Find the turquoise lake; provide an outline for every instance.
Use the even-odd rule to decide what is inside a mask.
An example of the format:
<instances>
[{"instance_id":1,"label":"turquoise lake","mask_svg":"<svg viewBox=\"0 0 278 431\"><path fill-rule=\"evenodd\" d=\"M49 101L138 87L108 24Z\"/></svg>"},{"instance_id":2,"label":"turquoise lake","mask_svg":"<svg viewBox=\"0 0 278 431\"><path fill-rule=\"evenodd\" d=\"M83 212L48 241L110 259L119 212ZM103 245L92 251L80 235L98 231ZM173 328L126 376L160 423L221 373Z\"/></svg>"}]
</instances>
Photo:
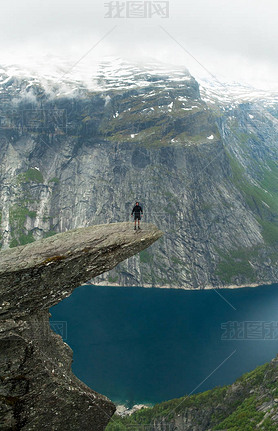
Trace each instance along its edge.
<instances>
[{"instance_id":1,"label":"turquoise lake","mask_svg":"<svg viewBox=\"0 0 278 431\"><path fill-rule=\"evenodd\" d=\"M131 287L82 286L75 290L71 296L51 309L53 329L60 327L66 341L74 351L73 372L83 381L94 390L107 396L116 403L122 403L129 406L138 403L155 403L195 392L201 392L219 385L229 384L244 373L272 359L278 352L278 284L274 285L236 289L225 289L200 291ZM58 322L66 322L59 326Z\"/></svg>"}]
</instances>

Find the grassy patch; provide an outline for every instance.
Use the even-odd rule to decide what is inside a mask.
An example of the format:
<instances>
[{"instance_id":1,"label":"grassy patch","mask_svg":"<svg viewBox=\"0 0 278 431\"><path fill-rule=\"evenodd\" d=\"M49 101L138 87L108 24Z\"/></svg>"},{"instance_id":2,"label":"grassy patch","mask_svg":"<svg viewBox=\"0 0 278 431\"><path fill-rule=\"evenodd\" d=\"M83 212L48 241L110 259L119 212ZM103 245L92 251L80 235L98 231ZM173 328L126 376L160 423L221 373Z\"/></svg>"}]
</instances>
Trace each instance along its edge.
<instances>
[{"instance_id":1,"label":"grassy patch","mask_svg":"<svg viewBox=\"0 0 278 431\"><path fill-rule=\"evenodd\" d=\"M19 245L20 245L19 241L15 238L14 238L10 241L9 246L11 248L15 247Z\"/></svg>"},{"instance_id":2,"label":"grassy patch","mask_svg":"<svg viewBox=\"0 0 278 431\"><path fill-rule=\"evenodd\" d=\"M241 275L248 279L251 282L255 282L256 278L254 270L252 266L249 262L258 255L258 248L243 248L229 251L228 253L223 252L216 247L216 251L221 258L221 260L218 264L216 269L215 274L219 276L221 280L226 283L231 282L234 277Z\"/></svg>"},{"instance_id":3,"label":"grassy patch","mask_svg":"<svg viewBox=\"0 0 278 431\"><path fill-rule=\"evenodd\" d=\"M172 254L171 259L172 263L175 265L181 265L183 266L187 263L184 260L180 259L173 255Z\"/></svg>"},{"instance_id":4,"label":"grassy patch","mask_svg":"<svg viewBox=\"0 0 278 431\"><path fill-rule=\"evenodd\" d=\"M222 261L218 263L217 268L215 274L219 276L221 280L226 283L231 282L233 278L241 275L248 279L251 283L252 282L256 281L256 276L253 268L249 261L253 255L252 251L246 251L246 255L236 256L237 251L232 251L234 252L227 253L223 259L222 257Z\"/></svg>"},{"instance_id":5,"label":"grassy patch","mask_svg":"<svg viewBox=\"0 0 278 431\"><path fill-rule=\"evenodd\" d=\"M32 211L25 207L16 204L11 206L9 210L9 222L11 227L11 231L12 239L10 243L10 247L14 247L20 245L22 245L33 242L34 240L32 232L28 232L25 228L25 225L27 217L34 218L36 217L36 211Z\"/></svg>"},{"instance_id":6,"label":"grassy patch","mask_svg":"<svg viewBox=\"0 0 278 431\"><path fill-rule=\"evenodd\" d=\"M140 261L140 262L145 263L149 263L153 261L153 256L146 250L144 250L139 253Z\"/></svg>"},{"instance_id":7,"label":"grassy patch","mask_svg":"<svg viewBox=\"0 0 278 431\"><path fill-rule=\"evenodd\" d=\"M48 182L48 183L52 183L57 184L61 181L56 177L51 178Z\"/></svg>"},{"instance_id":8,"label":"grassy patch","mask_svg":"<svg viewBox=\"0 0 278 431\"><path fill-rule=\"evenodd\" d=\"M15 205L11 206L9 210L9 220L10 224L13 228L20 229L24 228L24 225L26 221L27 215L31 218L35 218L36 217L36 213L35 211L31 211L27 208L26 207L15 204Z\"/></svg>"},{"instance_id":9,"label":"grassy patch","mask_svg":"<svg viewBox=\"0 0 278 431\"><path fill-rule=\"evenodd\" d=\"M42 173L38 170L33 168L30 168L25 172L18 175L17 179L18 183L30 182L43 183L43 177Z\"/></svg>"},{"instance_id":10,"label":"grassy patch","mask_svg":"<svg viewBox=\"0 0 278 431\"><path fill-rule=\"evenodd\" d=\"M32 232L28 232L27 234L22 233L20 236L19 234L18 241L20 245L24 245L35 241L34 237L33 236Z\"/></svg>"},{"instance_id":11,"label":"grassy patch","mask_svg":"<svg viewBox=\"0 0 278 431\"><path fill-rule=\"evenodd\" d=\"M16 238L14 234L12 234L12 239L10 242L9 247L12 248L21 245L26 245L26 244L34 242L35 240L31 231L26 233L23 232L19 235Z\"/></svg>"},{"instance_id":12,"label":"grassy patch","mask_svg":"<svg viewBox=\"0 0 278 431\"><path fill-rule=\"evenodd\" d=\"M207 142L207 135L213 133L217 139L221 136L215 126L211 131L211 121L210 114L204 110L204 106L196 102L198 106L190 110L186 111L182 109L183 105L176 100L173 109L168 110L169 100L160 95L155 95L153 99L140 96L132 99L122 99L119 104L117 115L112 117L103 119L100 129L106 139L110 141L125 142L135 142L147 148L158 148L170 145L183 145L184 143L197 144L204 141ZM131 134L136 134L135 138L131 138ZM130 109L125 109L128 105ZM170 141L175 138L175 142Z\"/></svg>"},{"instance_id":13,"label":"grassy patch","mask_svg":"<svg viewBox=\"0 0 278 431\"><path fill-rule=\"evenodd\" d=\"M108 276L108 282L112 283L116 283L118 280L119 276L117 275L113 276L115 277L111 276Z\"/></svg>"},{"instance_id":14,"label":"grassy patch","mask_svg":"<svg viewBox=\"0 0 278 431\"><path fill-rule=\"evenodd\" d=\"M57 234L57 232L53 230L51 230L49 231L44 233L44 238L48 238L49 237Z\"/></svg>"},{"instance_id":15,"label":"grassy patch","mask_svg":"<svg viewBox=\"0 0 278 431\"><path fill-rule=\"evenodd\" d=\"M278 223L265 220L259 220L261 219L258 220L262 228L262 235L263 237L265 242L270 245L274 245L277 244L278 240Z\"/></svg>"}]
</instances>

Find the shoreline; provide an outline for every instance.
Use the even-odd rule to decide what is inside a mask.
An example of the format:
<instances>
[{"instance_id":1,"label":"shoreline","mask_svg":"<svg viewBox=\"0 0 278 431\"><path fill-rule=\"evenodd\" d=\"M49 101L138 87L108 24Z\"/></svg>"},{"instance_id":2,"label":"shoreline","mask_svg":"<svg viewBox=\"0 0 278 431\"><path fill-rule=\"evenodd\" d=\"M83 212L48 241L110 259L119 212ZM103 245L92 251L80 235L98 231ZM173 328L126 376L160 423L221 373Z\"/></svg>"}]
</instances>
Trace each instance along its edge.
<instances>
[{"instance_id":1,"label":"shoreline","mask_svg":"<svg viewBox=\"0 0 278 431\"><path fill-rule=\"evenodd\" d=\"M128 416L139 410L147 408L150 408L154 406L154 404L150 404L148 403L144 404L144 403L139 404L135 404L131 407L129 407L123 403L118 403L114 402L116 409L115 413L122 417Z\"/></svg>"},{"instance_id":2,"label":"shoreline","mask_svg":"<svg viewBox=\"0 0 278 431\"><path fill-rule=\"evenodd\" d=\"M118 283L114 283L106 281L101 281L96 283L92 281L90 284L95 286L124 287L138 287L147 288L164 289L168 289L198 291L208 290L231 289L239 289L249 287L254 288L252 287L257 287L265 285L266 286L272 285L278 283L278 281L270 281L262 283L254 283L237 285L233 284L229 285L217 286L208 285L200 288L184 287L172 285L158 285L160 286L146 285L148 284L142 285L124 286ZM84 283L84 285L88 285L88 283Z\"/></svg>"}]
</instances>

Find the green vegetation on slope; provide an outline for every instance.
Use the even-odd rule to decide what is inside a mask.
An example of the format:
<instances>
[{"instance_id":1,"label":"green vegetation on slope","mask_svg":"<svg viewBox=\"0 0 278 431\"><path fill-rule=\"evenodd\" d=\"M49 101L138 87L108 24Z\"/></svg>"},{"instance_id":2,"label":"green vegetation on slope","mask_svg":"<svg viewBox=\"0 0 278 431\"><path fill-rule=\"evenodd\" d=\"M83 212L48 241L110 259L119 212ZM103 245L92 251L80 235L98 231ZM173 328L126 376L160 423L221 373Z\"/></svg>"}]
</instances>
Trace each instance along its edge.
<instances>
[{"instance_id":1,"label":"green vegetation on slope","mask_svg":"<svg viewBox=\"0 0 278 431\"><path fill-rule=\"evenodd\" d=\"M256 276L253 268L250 262L252 258L257 257L258 255L258 248L243 248L229 251L225 253L221 251L218 247L215 247L216 250L221 259L217 267L216 273L225 283L229 283L233 278L241 275L247 278L251 282L256 282Z\"/></svg>"},{"instance_id":2,"label":"green vegetation on slope","mask_svg":"<svg viewBox=\"0 0 278 431\"><path fill-rule=\"evenodd\" d=\"M37 169L33 168L30 168L25 172L18 175L17 179L18 183L29 182L43 183L43 176L41 172Z\"/></svg>"},{"instance_id":3,"label":"green vegetation on slope","mask_svg":"<svg viewBox=\"0 0 278 431\"><path fill-rule=\"evenodd\" d=\"M278 165L271 160L268 161L267 166L260 166L258 178L259 176L258 184L252 184L245 175L244 169L236 159L227 152L229 158L232 171L232 179L234 184L243 195L248 206L257 216L257 221L262 227L262 234L265 242L271 245L278 242Z\"/></svg>"},{"instance_id":4,"label":"green vegetation on slope","mask_svg":"<svg viewBox=\"0 0 278 431\"><path fill-rule=\"evenodd\" d=\"M186 109L184 104L176 98L172 100L173 106L169 109L171 101L166 93L157 92L152 98L147 98L142 95L122 97L119 103L117 112L110 116L103 119L99 129L108 141L125 142L135 142L147 148L160 147L174 144L182 144L186 143L195 144L206 142L209 135L214 134L215 138L219 139L220 135L217 128L211 120L211 115L209 111L205 110L203 102L195 100L193 109L191 105L191 101Z\"/></svg>"},{"instance_id":5,"label":"green vegetation on slope","mask_svg":"<svg viewBox=\"0 0 278 431\"><path fill-rule=\"evenodd\" d=\"M241 165L230 153L226 152L229 159L232 175L231 179L236 188L240 191L244 198L247 205L253 213L258 223L261 227L261 232L265 245L278 248L278 165L270 159L266 165L258 166L258 178L257 183L251 183ZM215 272L225 284L231 283L237 277L242 277L247 281L251 283L256 281L256 274L253 266L252 261L260 260L259 253L260 249L258 245L257 247L236 249L225 252L215 247L217 254L220 256L221 260L218 264ZM272 258L274 265L277 260L278 254L275 250L270 257Z\"/></svg>"},{"instance_id":6,"label":"green vegetation on slope","mask_svg":"<svg viewBox=\"0 0 278 431\"><path fill-rule=\"evenodd\" d=\"M23 245L34 241L33 235L25 229L25 225L27 217L34 218L36 217L36 212L30 210L24 206L18 205L16 204L10 207L9 214L9 222L11 229L11 235L12 239L9 247L14 247L18 245Z\"/></svg>"},{"instance_id":7,"label":"green vegetation on slope","mask_svg":"<svg viewBox=\"0 0 278 431\"><path fill-rule=\"evenodd\" d=\"M267 431L273 431L277 429L277 425L268 414L265 418L266 412L258 408L271 399L270 395L274 396L277 390L277 360L258 367L254 370L245 374L241 377L232 385L221 387L217 387L211 390L201 393L183 397L160 403L151 408L147 408L137 411L129 416L121 417L115 414L105 430L110 431L122 431L127 429L140 430L142 425L149 425L163 421L167 424L174 423L175 419L179 418L182 416L190 418L192 427L200 424L203 416L210 429L215 430L236 431L251 431L257 428L258 424L261 424L259 429ZM277 410L273 411L273 416L278 410L278 405ZM160 428L153 428L159 430Z\"/></svg>"},{"instance_id":8,"label":"green vegetation on slope","mask_svg":"<svg viewBox=\"0 0 278 431\"><path fill-rule=\"evenodd\" d=\"M140 258L140 262L145 263L150 263L153 259L153 255L152 255L146 250L144 250L139 253Z\"/></svg>"}]
</instances>

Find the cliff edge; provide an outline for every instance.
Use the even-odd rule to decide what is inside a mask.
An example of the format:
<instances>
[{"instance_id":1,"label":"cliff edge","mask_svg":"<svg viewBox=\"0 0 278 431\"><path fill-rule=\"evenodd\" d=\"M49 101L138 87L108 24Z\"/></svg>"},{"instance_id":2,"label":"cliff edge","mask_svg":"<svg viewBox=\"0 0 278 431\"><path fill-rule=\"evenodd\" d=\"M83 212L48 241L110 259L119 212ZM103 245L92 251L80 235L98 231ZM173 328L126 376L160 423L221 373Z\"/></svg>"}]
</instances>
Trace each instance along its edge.
<instances>
[{"instance_id":1,"label":"cliff edge","mask_svg":"<svg viewBox=\"0 0 278 431\"><path fill-rule=\"evenodd\" d=\"M140 233L134 232L132 222L99 225L77 229L56 235L27 245L0 252L0 365L1 370L0 389L0 430L50 430L61 431L65 430L102 431L115 411L115 406L109 399L92 390L74 376L71 370L72 352L62 338L51 330L49 324L49 308L71 294L74 289L88 280L113 268L120 262L148 247L163 234L153 225L144 223L144 229Z\"/></svg>"}]
</instances>

